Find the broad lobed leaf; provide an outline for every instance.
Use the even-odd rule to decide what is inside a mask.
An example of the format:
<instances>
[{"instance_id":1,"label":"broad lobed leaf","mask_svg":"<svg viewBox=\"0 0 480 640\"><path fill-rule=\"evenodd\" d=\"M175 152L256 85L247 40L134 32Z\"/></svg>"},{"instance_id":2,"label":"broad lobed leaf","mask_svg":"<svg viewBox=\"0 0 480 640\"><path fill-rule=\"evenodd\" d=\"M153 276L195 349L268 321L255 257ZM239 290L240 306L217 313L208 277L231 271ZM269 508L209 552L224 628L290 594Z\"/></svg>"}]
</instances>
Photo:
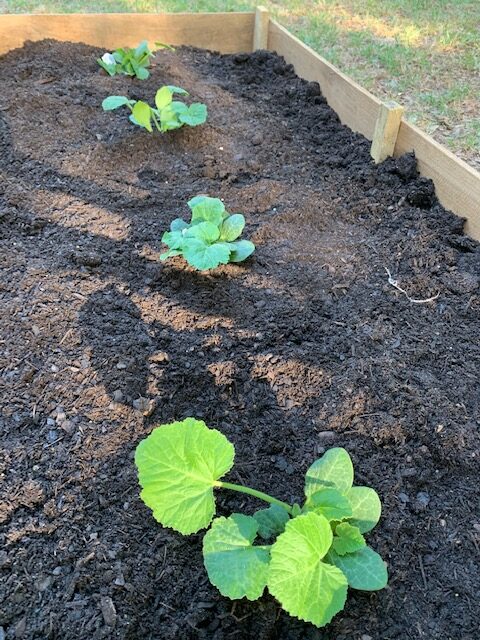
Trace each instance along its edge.
<instances>
[{"instance_id":1,"label":"broad lobed leaf","mask_svg":"<svg viewBox=\"0 0 480 640\"><path fill-rule=\"evenodd\" d=\"M212 223L213 222L203 221L196 225L192 226L184 232L185 241L187 245L191 238L199 239L203 241L207 244L211 244L219 239L220 233L218 226Z\"/></svg>"},{"instance_id":2,"label":"broad lobed leaf","mask_svg":"<svg viewBox=\"0 0 480 640\"><path fill-rule=\"evenodd\" d=\"M142 101L137 101L133 107L132 111L132 115L138 125L146 129L147 131L152 132L151 118L152 118L150 106L146 103Z\"/></svg>"},{"instance_id":3,"label":"broad lobed leaf","mask_svg":"<svg viewBox=\"0 0 480 640\"><path fill-rule=\"evenodd\" d=\"M343 557L345 554L354 552L366 546L365 539L358 528L346 522L338 524L335 528L335 534L333 540L332 548L335 553Z\"/></svg>"},{"instance_id":4,"label":"broad lobed leaf","mask_svg":"<svg viewBox=\"0 0 480 640\"><path fill-rule=\"evenodd\" d=\"M250 600L255 600L261 596L265 588L267 581L270 556L268 547L253 545L258 529L258 522L252 517L236 513L227 518L221 517L214 520L211 528L205 535L203 542L203 553L205 566L210 580L220 591L223 595L233 599L237 599L245 597Z\"/></svg>"},{"instance_id":5,"label":"broad lobed leaf","mask_svg":"<svg viewBox=\"0 0 480 640\"><path fill-rule=\"evenodd\" d=\"M288 512L282 507L272 503L268 508L256 511L253 516L258 524L258 534L263 538L267 540L283 532L286 524L290 518Z\"/></svg>"},{"instance_id":6,"label":"broad lobed leaf","mask_svg":"<svg viewBox=\"0 0 480 640\"><path fill-rule=\"evenodd\" d=\"M158 110L160 111L166 107L171 104L173 97L172 92L168 86L163 86L156 92L155 99L155 104Z\"/></svg>"},{"instance_id":7,"label":"broad lobed leaf","mask_svg":"<svg viewBox=\"0 0 480 640\"><path fill-rule=\"evenodd\" d=\"M207 118L207 108L205 104L197 103L192 103L188 108L188 110L179 114L179 120L183 123L193 127L200 125L206 122Z\"/></svg>"},{"instance_id":8,"label":"broad lobed leaf","mask_svg":"<svg viewBox=\"0 0 480 640\"><path fill-rule=\"evenodd\" d=\"M135 452L135 462L138 469L139 482L142 487L141 498L152 510L155 519L165 526L170 527L184 534L193 533L209 525L215 511L213 488L217 480L231 469L234 458L234 447L223 434L216 430L208 428L203 421L188 418L183 421L157 427L148 437L140 442Z\"/></svg>"},{"instance_id":9,"label":"broad lobed leaf","mask_svg":"<svg viewBox=\"0 0 480 640\"><path fill-rule=\"evenodd\" d=\"M227 243L217 242L213 244L207 244L204 240L196 238L190 238L183 248L183 255L189 264L199 270L208 270L229 262L230 254L230 249Z\"/></svg>"},{"instance_id":10,"label":"broad lobed leaf","mask_svg":"<svg viewBox=\"0 0 480 640\"><path fill-rule=\"evenodd\" d=\"M326 483L332 484L336 489L342 493L346 493L352 486L353 482L353 464L347 451L342 448L331 448L322 457L313 463L307 471L306 475L305 494L307 498L320 489L324 488Z\"/></svg>"},{"instance_id":11,"label":"broad lobed leaf","mask_svg":"<svg viewBox=\"0 0 480 640\"><path fill-rule=\"evenodd\" d=\"M346 495L352 507L352 518L350 521L351 524L357 526L362 533L368 532L375 527L379 520L381 515L381 502L375 490L369 487L356 486L347 491Z\"/></svg>"},{"instance_id":12,"label":"broad lobed leaf","mask_svg":"<svg viewBox=\"0 0 480 640\"><path fill-rule=\"evenodd\" d=\"M352 508L347 498L336 489L328 487L326 487L316 492L307 499L304 510L309 511L314 511L326 517L328 521L337 520L342 520L352 516Z\"/></svg>"},{"instance_id":13,"label":"broad lobed leaf","mask_svg":"<svg viewBox=\"0 0 480 640\"><path fill-rule=\"evenodd\" d=\"M379 554L374 551L368 546L365 546L355 552L342 555L337 554L334 550L330 550L326 557L326 561L339 568L345 575L351 588L367 591L372 591L384 588L387 584L388 580L388 574L386 565Z\"/></svg>"},{"instance_id":14,"label":"broad lobed leaf","mask_svg":"<svg viewBox=\"0 0 480 640\"><path fill-rule=\"evenodd\" d=\"M326 624L343 608L347 593L347 580L343 572L333 565L322 560L333 542L330 524L324 516L311 512L299 516L287 523L285 530L271 547L271 559L268 580L269 591L278 599L282 606L288 613L319 627Z\"/></svg>"},{"instance_id":15,"label":"broad lobed leaf","mask_svg":"<svg viewBox=\"0 0 480 640\"><path fill-rule=\"evenodd\" d=\"M221 228L220 235L220 239L224 241L231 242L235 241L241 234L245 226L245 217L241 214L234 214L224 219Z\"/></svg>"},{"instance_id":16,"label":"broad lobed leaf","mask_svg":"<svg viewBox=\"0 0 480 640\"><path fill-rule=\"evenodd\" d=\"M225 210L225 204L218 198L213 198L206 196L200 196L191 200L190 200L188 204L192 212L192 222L198 220L210 222L218 226L221 224Z\"/></svg>"},{"instance_id":17,"label":"broad lobed leaf","mask_svg":"<svg viewBox=\"0 0 480 640\"><path fill-rule=\"evenodd\" d=\"M113 110L131 103L128 97L124 96L109 96L102 101L102 108L106 111Z\"/></svg>"},{"instance_id":18,"label":"broad lobed leaf","mask_svg":"<svg viewBox=\"0 0 480 640\"><path fill-rule=\"evenodd\" d=\"M255 248L254 243L248 240L238 240L240 241L232 242L228 243L230 250L231 250L230 259L231 262L242 262L254 252Z\"/></svg>"}]
</instances>

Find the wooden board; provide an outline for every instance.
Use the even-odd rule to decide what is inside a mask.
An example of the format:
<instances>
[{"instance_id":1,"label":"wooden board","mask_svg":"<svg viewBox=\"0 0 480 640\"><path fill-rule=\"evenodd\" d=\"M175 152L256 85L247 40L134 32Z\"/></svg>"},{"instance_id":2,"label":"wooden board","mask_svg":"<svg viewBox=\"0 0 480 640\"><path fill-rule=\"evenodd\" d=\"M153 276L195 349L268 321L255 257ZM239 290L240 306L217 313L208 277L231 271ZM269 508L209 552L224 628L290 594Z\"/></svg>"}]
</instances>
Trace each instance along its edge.
<instances>
[{"instance_id":1,"label":"wooden board","mask_svg":"<svg viewBox=\"0 0 480 640\"><path fill-rule=\"evenodd\" d=\"M435 185L437 196L445 208L449 209L458 215L467 219L465 233L480 241L480 174L417 127L402 120L393 155L398 156L413 150L418 160L418 168L421 174L432 179Z\"/></svg>"},{"instance_id":2,"label":"wooden board","mask_svg":"<svg viewBox=\"0 0 480 640\"><path fill-rule=\"evenodd\" d=\"M404 108L395 102L386 102L381 106L374 131L370 153L375 163L379 163L393 155L396 142L404 110Z\"/></svg>"},{"instance_id":3,"label":"wooden board","mask_svg":"<svg viewBox=\"0 0 480 640\"><path fill-rule=\"evenodd\" d=\"M268 11L263 7L259 6L256 10L254 27L253 46L253 50L266 49L268 48L268 44L269 22L270 20Z\"/></svg>"},{"instance_id":4,"label":"wooden board","mask_svg":"<svg viewBox=\"0 0 480 640\"><path fill-rule=\"evenodd\" d=\"M382 102L360 86L289 32L275 21L271 19L269 29L268 48L283 56L287 61L293 65L297 74L305 79L318 82L328 103L336 112L340 118L341 122L372 140L377 118Z\"/></svg>"},{"instance_id":5,"label":"wooden board","mask_svg":"<svg viewBox=\"0 0 480 640\"><path fill-rule=\"evenodd\" d=\"M120 46L135 46L142 40L148 40L151 45L156 41L174 45L186 44L216 50L226 54L243 51L250 52L253 48L253 40L255 12L241 13L167 14L74 14L52 15L21 15L13 14L0 16L0 54L21 46L27 40L40 40L46 38L84 43L110 50Z\"/></svg>"}]
</instances>

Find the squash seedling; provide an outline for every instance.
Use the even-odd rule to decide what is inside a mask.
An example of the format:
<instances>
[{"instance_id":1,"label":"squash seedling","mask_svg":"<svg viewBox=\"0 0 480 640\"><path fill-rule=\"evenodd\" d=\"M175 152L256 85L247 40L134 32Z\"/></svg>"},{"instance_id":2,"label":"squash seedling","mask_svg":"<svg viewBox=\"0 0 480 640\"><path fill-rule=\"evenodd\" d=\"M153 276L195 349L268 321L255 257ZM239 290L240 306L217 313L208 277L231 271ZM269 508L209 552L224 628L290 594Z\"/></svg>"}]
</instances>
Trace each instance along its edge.
<instances>
[{"instance_id":1,"label":"squash seedling","mask_svg":"<svg viewBox=\"0 0 480 640\"><path fill-rule=\"evenodd\" d=\"M162 261L172 256L181 255L190 265L199 270L208 270L230 262L241 262L254 252L255 246L250 240L238 240L245 226L245 217L241 214L230 214L226 211L225 206L220 199L203 196L196 196L187 203L191 211L191 219L190 224L180 218L173 220L168 231L163 234L162 240L170 249L159 256Z\"/></svg>"},{"instance_id":2,"label":"squash seedling","mask_svg":"<svg viewBox=\"0 0 480 640\"><path fill-rule=\"evenodd\" d=\"M143 41L135 48L119 48L111 53L105 53L102 57L97 59L97 63L111 76L118 74L133 76L143 80L148 78L150 74L147 68L150 64L150 60L154 58L154 54L149 48L147 41ZM154 44L159 48L166 48L173 49L169 45L165 45L159 42Z\"/></svg>"},{"instance_id":3,"label":"squash seedling","mask_svg":"<svg viewBox=\"0 0 480 640\"><path fill-rule=\"evenodd\" d=\"M158 522L185 535L195 533L212 525L203 538L203 559L209 579L223 595L232 599L257 600L267 588L289 614L320 627L326 625L344 607L348 587L368 591L378 590L386 586L388 578L386 566L381 557L367 545L363 534L374 528L380 518L381 506L377 493L369 487L353 486L353 466L347 450L340 448L331 448L307 470L305 481L305 501L303 505L288 504L255 489L219 480L232 468L235 453L233 444L219 431L208 428L203 421L189 418L182 421L158 427L137 446L135 457L142 499ZM255 512L253 516L235 513L227 517L214 518L216 489L228 489L244 493L269 503L269 507Z\"/></svg>"},{"instance_id":4,"label":"squash seedling","mask_svg":"<svg viewBox=\"0 0 480 640\"><path fill-rule=\"evenodd\" d=\"M150 132L154 131L151 123L162 133L182 127L183 125L196 126L204 123L207 118L207 106L200 103L194 103L189 106L182 102L173 100L174 93L187 97L188 92L181 88L173 86L164 86L156 92L155 101L156 109L145 102L132 100L125 96L109 96L103 100L102 107L104 111L110 111L125 106L131 111L129 118L132 123L145 129Z\"/></svg>"}]
</instances>

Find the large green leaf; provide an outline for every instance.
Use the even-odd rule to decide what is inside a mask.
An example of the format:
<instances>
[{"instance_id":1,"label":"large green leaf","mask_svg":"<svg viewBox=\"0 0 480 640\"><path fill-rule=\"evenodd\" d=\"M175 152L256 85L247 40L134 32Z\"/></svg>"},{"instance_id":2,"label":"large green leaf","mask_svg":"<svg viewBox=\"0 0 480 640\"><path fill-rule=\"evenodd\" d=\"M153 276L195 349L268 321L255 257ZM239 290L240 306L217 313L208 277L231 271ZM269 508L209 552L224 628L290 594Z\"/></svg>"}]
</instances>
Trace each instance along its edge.
<instances>
[{"instance_id":1,"label":"large green leaf","mask_svg":"<svg viewBox=\"0 0 480 640\"><path fill-rule=\"evenodd\" d=\"M356 551L342 556L340 556L332 550L327 554L326 560L337 567L344 573L347 578L349 586L355 589L369 591L379 590L385 587L388 581L388 574L386 565L379 554L373 551L370 547L366 546Z\"/></svg>"},{"instance_id":2,"label":"large green leaf","mask_svg":"<svg viewBox=\"0 0 480 640\"><path fill-rule=\"evenodd\" d=\"M139 79L143 80L148 79L149 75L150 75L149 71L143 67L137 65L137 67L135 70L136 75Z\"/></svg>"},{"instance_id":3,"label":"large green leaf","mask_svg":"<svg viewBox=\"0 0 480 640\"><path fill-rule=\"evenodd\" d=\"M164 243L172 249L177 250L182 250L184 243L184 236L183 231L179 230L171 231L163 233L161 240Z\"/></svg>"},{"instance_id":4,"label":"large green leaf","mask_svg":"<svg viewBox=\"0 0 480 640\"><path fill-rule=\"evenodd\" d=\"M207 108L205 104L198 103L194 103L190 105L187 112L179 114L179 118L181 122L190 126L197 126L204 123L207 118Z\"/></svg>"},{"instance_id":5,"label":"large green leaf","mask_svg":"<svg viewBox=\"0 0 480 640\"><path fill-rule=\"evenodd\" d=\"M169 106L164 108L160 111L156 111L160 119L161 125L161 129L163 132L179 128L183 125L179 120L177 115L174 109Z\"/></svg>"},{"instance_id":6,"label":"large green leaf","mask_svg":"<svg viewBox=\"0 0 480 640\"><path fill-rule=\"evenodd\" d=\"M221 229L220 239L229 242L236 240L241 234L245 226L245 217L241 214L233 214L224 220Z\"/></svg>"},{"instance_id":7,"label":"large green leaf","mask_svg":"<svg viewBox=\"0 0 480 640\"><path fill-rule=\"evenodd\" d=\"M188 243L184 244L183 253L184 257L190 265L199 270L208 270L229 262L230 250L228 244L219 242L212 244L208 244L201 239L193 238L189 238Z\"/></svg>"},{"instance_id":8,"label":"large green leaf","mask_svg":"<svg viewBox=\"0 0 480 640\"><path fill-rule=\"evenodd\" d=\"M155 104L158 110L160 111L169 105L172 101L172 92L168 86L164 86L157 91L155 97Z\"/></svg>"},{"instance_id":9,"label":"large green leaf","mask_svg":"<svg viewBox=\"0 0 480 640\"><path fill-rule=\"evenodd\" d=\"M344 606L347 593L347 580L342 571L332 565L322 561L332 542L332 534L329 522L324 517L313 512L299 516L287 523L285 530L271 547L271 560L268 581L269 591L276 597L287 612L301 619L312 623L319 627L328 623Z\"/></svg>"},{"instance_id":10,"label":"large green leaf","mask_svg":"<svg viewBox=\"0 0 480 640\"><path fill-rule=\"evenodd\" d=\"M151 53L148 46L148 41L144 40L134 49L133 54L136 58L140 58L146 54L148 54L147 55Z\"/></svg>"},{"instance_id":11,"label":"large green leaf","mask_svg":"<svg viewBox=\"0 0 480 640\"><path fill-rule=\"evenodd\" d=\"M327 487L312 494L307 501L304 509L308 511L311 510L324 516L330 521L335 520L342 520L352 516L352 508L347 498L336 489Z\"/></svg>"},{"instance_id":12,"label":"large green leaf","mask_svg":"<svg viewBox=\"0 0 480 640\"><path fill-rule=\"evenodd\" d=\"M128 97L122 96L109 96L102 101L102 106L103 110L107 111L116 109L120 107L128 104L131 102Z\"/></svg>"},{"instance_id":13,"label":"large green leaf","mask_svg":"<svg viewBox=\"0 0 480 640\"><path fill-rule=\"evenodd\" d=\"M167 85L167 87L171 92L173 94L186 95L184 96L189 95L187 91L177 86L171 85ZM168 45L161 45L164 47L174 50L173 48ZM162 44L160 43L155 43L158 44Z\"/></svg>"},{"instance_id":14,"label":"large green leaf","mask_svg":"<svg viewBox=\"0 0 480 640\"><path fill-rule=\"evenodd\" d=\"M97 62L110 76L114 76L115 75L117 71L117 67L116 63L114 59L112 59L112 62L108 62L105 60L101 58L97 58ZM104 54L104 56L110 55L111 57L111 54Z\"/></svg>"},{"instance_id":15,"label":"large green leaf","mask_svg":"<svg viewBox=\"0 0 480 640\"><path fill-rule=\"evenodd\" d=\"M169 250L160 254L159 259L162 261L164 261L171 257L177 256L182 254L182 250L173 249L169 249Z\"/></svg>"},{"instance_id":16,"label":"large green leaf","mask_svg":"<svg viewBox=\"0 0 480 640\"><path fill-rule=\"evenodd\" d=\"M205 195L197 195L190 199L187 203L191 211L199 204L209 197ZM224 206L222 202L223 208Z\"/></svg>"},{"instance_id":17,"label":"large green leaf","mask_svg":"<svg viewBox=\"0 0 480 640\"><path fill-rule=\"evenodd\" d=\"M248 240L238 240L240 241L230 242L229 245L231 251L230 262L240 262L244 260L248 257L254 252L255 248L254 243Z\"/></svg>"},{"instance_id":18,"label":"large green leaf","mask_svg":"<svg viewBox=\"0 0 480 640\"><path fill-rule=\"evenodd\" d=\"M286 523L290 520L287 510L279 505L271 504L268 508L259 510L252 515L258 523L258 533L262 538L267 539L278 535L284 531Z\"/></svg>"},{"instance_id":19,"label":"large green leaf","mask_svg":"<svg viewBox=\"0 0 480 640\"><path fill-rule=\"evenodd\" d=\"M196 238L202 240L207 244L211 244L219 239L220 233L218 226L210 222L205 221L193 226L186 230L184 234L187 241L191 238Z\"/></svg>"},{"instance_id":20,"label":"large green leaf","mask_svg":"<svg viewBox=\"0 0 480 640\"><path fill-rule=\"evenodd\" d=\"M225 210L225 206L219 198L213 198L205 196L198 196L194 198L188 203L192 211L192 222L197 220L208 221L219 226L223 218L223 214Z\"/></svg>"},{"instance_id":21,"label":"large green leaf","mask_svg":"<svg viewBox=\"0 0 480 640\"><path fill-rule=\"evenodd\" d=\"M182 102L178 101L172 101L170 105L171 109L175 112L177 116L188 114L188 106Z\"/></svg>"},{"instance_id":22,"label":"large green leaf","mask_svg":"<svg viewBox=\"0 0 480 640\"><path fill-rule=\"evenodd\" d=\"M132 110L132 115L138 125L145 128L147 131L152 132L151 117L151 110L150 106L146 103L142 101L137 101L134 106Z\"/></svg>"},{"instance_id":23,"label":"large green leaf","mask_svg":"<svg viewBox=\"0 0 480 640\"><path fill-rule=\"evenodd\" d=\"M314 493L323 488L328 484L333 483L334 487L342 493L346 493L352 486L353 480L353 466L348 452L342 448L331 448L322 457L314 462L309 468L306 473L305 494L308 498Z\"/></svg>"},{"instance_id":24,"label":"large green leaf","mask_svg":"<svg viewBox=\"0 0 480 640\"><path fill-rule=\"evenodd\" d=\"M233 464L234 448L224 435L218 431L207 427L204 422L190 417L183 421L161 426L153 430L151 434L137 445L135 457L139 480L142 487L141 497L145 504L152 509L155 519L165 526L170 527L184 534L190 534L208 526L215 512L213 489L217 480L230 470Z\"/></svg>"},{"instance_id":25,"label":"large green leaf","mask_svg":"<svg viewBox=\"0 0 480 640\"><path fill-rule=\"evenodd\" d=\"M237 599L245 597L250 600L257 600L262 594L267 582L269 559L269 547L253 545L257 532L258 524L253 517L240 514L234 514L227 518L223 517L215 519L210 530L205 534L203 542L203 553L205 566L210 580L219 590L223 595L232 599Z\"/></svg>"},{"instance_id":26,"label":"large green leaf","mask_svg":"<svg viewBox=\"0 0 480 640\"><path fill-rule=\"evenodd\" d=\"M366 546L365 539L358 528L348 523L341 523L336 526L332 547L337 554L342 556L348 553L354 552Z\"/></svg>"},{"instance_id":27,"label":"large green leaf","mask_svg":"<svg viewBox=\"0 0 480 640\"><path fill-rule=\"evenodd\" d=\"M352 507L352 518L349 523L358 527L362 533L367 532L374 528L380 519L381 511L381 502L376 492L370 487L356 486L347 491L346 495Z\"/></svg>"},{"instance_id":28,"label":"large green leaf","mask_svg":"<svg viewBox=\"0 0 480 640\"><path fill-rule=\"evenodd\" d=\"M190 225L182 219L178 218L173 220L170 224L170 230L173 231L182 231L189 228Z\"/></svg>"}]
</instances>

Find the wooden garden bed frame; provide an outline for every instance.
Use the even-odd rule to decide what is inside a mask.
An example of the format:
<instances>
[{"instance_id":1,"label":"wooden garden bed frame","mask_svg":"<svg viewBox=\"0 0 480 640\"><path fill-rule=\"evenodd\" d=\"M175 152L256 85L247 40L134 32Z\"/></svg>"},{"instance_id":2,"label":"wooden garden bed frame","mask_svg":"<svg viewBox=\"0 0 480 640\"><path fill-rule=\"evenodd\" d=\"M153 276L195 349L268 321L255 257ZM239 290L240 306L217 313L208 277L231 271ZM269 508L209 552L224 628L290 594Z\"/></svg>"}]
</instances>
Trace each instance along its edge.
<instances>
[{"instance_id":1,"label":"wooden garden bed frame","mask_svg":"<svg viewBox=\"0 0 480 640\"><path fill-rule=\"evenodd\" d=\"M268 11L260 7L255 12L237 13L163 14L73 14L51 15L0 15L0 54L21 46L25 41L49 38L85 43L110 50L119 46L134 46L144 38L150 42L159 41L174 45L189 45L219 51L223 53L250 52L257 49L268 49L277 52L293 65L297 74L305 79L318 82L328 103L336 112L343 123L372 141L371 155L377 163L390 155L398 156L410 151L416 152L420 174L433 180L439 200L448 209L466 219L466 233L480 241L480 174L418 128L402 119L403 109L397 104L383 102L367 91L269 17Z\"/></svg>"}]
</instances>

